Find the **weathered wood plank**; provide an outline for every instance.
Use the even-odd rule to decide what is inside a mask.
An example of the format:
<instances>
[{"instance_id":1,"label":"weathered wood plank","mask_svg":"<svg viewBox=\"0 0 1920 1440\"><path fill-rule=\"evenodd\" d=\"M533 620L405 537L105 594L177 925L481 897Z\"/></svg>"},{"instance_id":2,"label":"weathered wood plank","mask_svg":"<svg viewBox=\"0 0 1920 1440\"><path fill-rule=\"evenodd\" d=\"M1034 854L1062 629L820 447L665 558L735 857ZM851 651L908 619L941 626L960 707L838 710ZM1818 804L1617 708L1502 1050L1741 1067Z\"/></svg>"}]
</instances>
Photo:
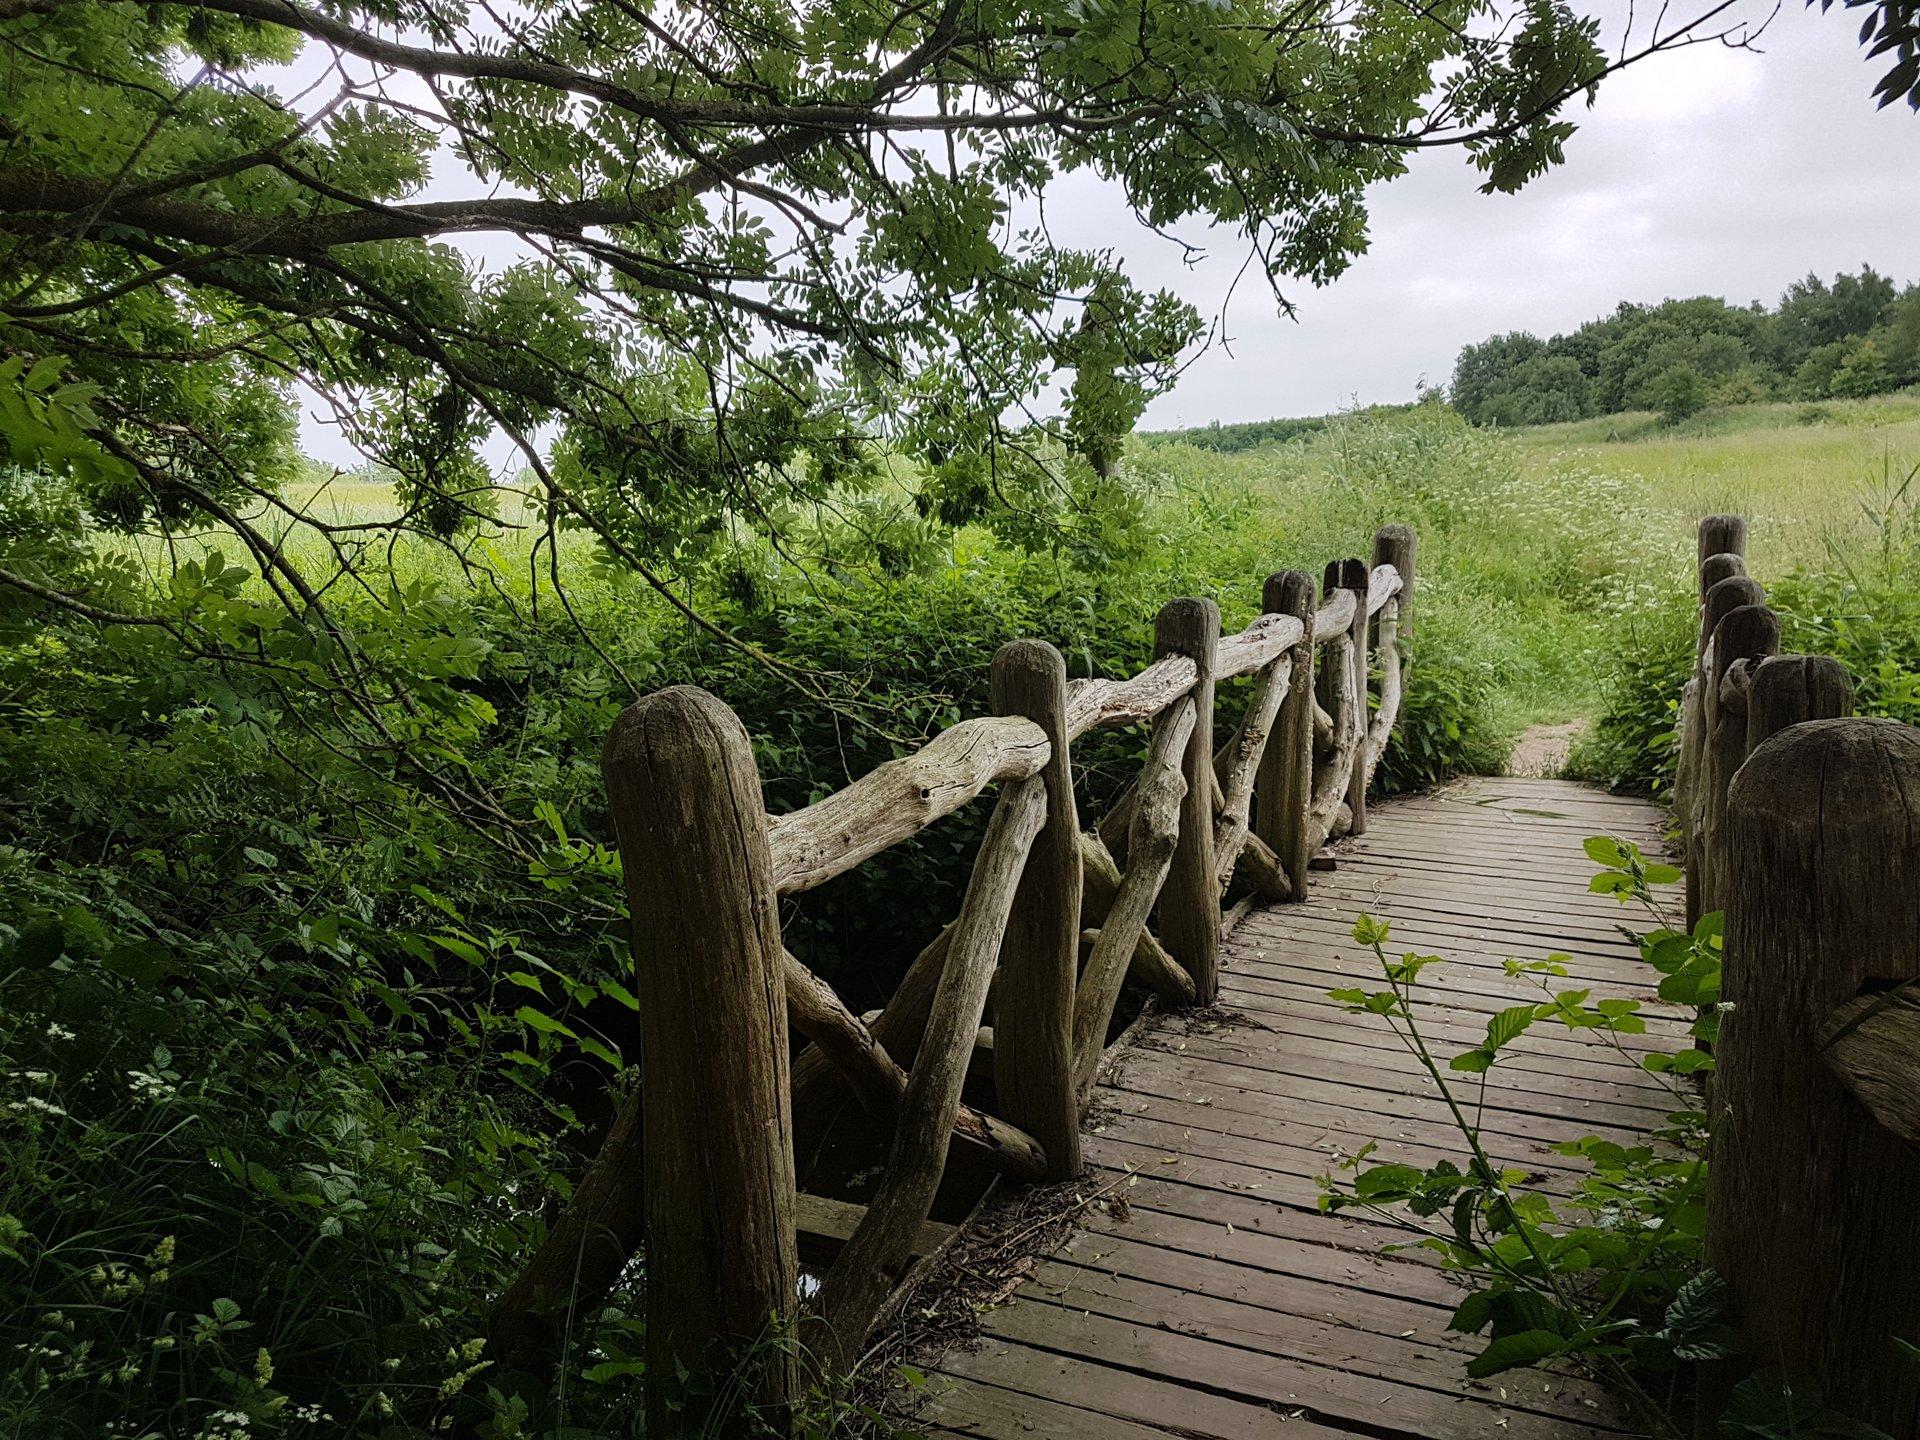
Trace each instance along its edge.
<instances>
[{"instance_id":1,"label":"weathered wood plank","mask_svg":"<svg viewBox=\"0 0 1920 1440\"><path fill-rule=\"evenodd\" d=\"M1461 1147L1432 1079L1385 1028L1345 1012L1326 991L1376 979L1377 961L1350 940L1352 917L1363 909L1392 919L1397 942L1447 957L1424 985L1423 1031L1445 1052L1478 1044L1494 1011L1540 992L1504 973L1505 956L1569 953L1567 985L1646 997L1653 1036L1621 1037L1619 1050L1595 1036L1536 1025L1486 1078L1483 1135L1496 1155L1534 1171L1547 1194L1565 1194L1583 1172L1551 1144L1584 1133L1626 1140L1659 1124L1678 1100L1636 1057L1678 1035L1684 1019L1651 999L1651 977L1613 925L1641 918L1588 896L1584 835L1603 831L1654 844L1659 820L1652 808L1556 782L1517 784L1501 779L1377 809L1370 838L1344 847L1338 875L1322 878L1302 904L1254 911L1222 945L1220 1010L1152 1025L1099 1083L1082 1152L1091 1171L1127 1177L1125 1208L1087 1211L1077 1232L987 1324L986 1345L938 1364L955 1386L927 1412L933 1428L995 1440L1033 1434L1266 1438L1283 1411L1286 1434L1365 1432L1447 1440L1612 1436L1629 1428L1610 1400L1579 1380L1524 1371L1489 1387L1466 1384L1462 1362L1474 1341L1444 1331L1456 1291L1430 1254L1378 1252L1388 1231L1318 1210L1319 1182L1338 1154L1374 1140L1383 1155L1425 1163Z\"/></svg>"}]
</instances>

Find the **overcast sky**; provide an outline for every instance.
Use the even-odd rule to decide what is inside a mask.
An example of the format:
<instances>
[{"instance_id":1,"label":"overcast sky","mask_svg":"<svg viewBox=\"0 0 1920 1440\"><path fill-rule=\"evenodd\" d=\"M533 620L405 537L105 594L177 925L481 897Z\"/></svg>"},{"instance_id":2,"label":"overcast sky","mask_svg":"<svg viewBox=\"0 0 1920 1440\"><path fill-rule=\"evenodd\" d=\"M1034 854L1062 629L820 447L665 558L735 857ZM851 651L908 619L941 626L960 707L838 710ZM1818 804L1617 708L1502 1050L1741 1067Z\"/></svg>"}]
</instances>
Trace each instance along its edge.
<instances>
[{"instance_id":1,"label":"overcast sky","mask_svg":"<svg viewBox=\"0 0 1920 1440\"><path fill-rule=\"evenodd\" d=\"M1886 63L1868 63L1856 41L1860 11L1812 11L1787 0L1753 53L1706 45L1654 58L1607 81L1567 147L1567 163L1513 196L1481 195L1478 175L1457 152L1422 153L1407 175L1373 192L1371 250L1328 288L1298 287L1296 322L1278 319L1264 292L1243 284L1228 315L1233 351L1205 354L1147 414L1145 428L1324 413L1348 404L1410 400L1418 381L1445 382L1461 345L1516 327L1546 336L1611 310L1617 302L1703 294L1773 303L1788 283L1812 270L1826 276L1867 262L1903 281L1920 280L1920 118L1902 104L1877 112L1870 91ZM1226 248L1191 273L1167 247L1143 241L1127 247L1137 278L1174 286L1204 308L1217 309L1240 256ZM1097 244L1104 223L1092 196L1083 206L1053 211L1056 238ZM1062 217L1079 216L1079 234Z\"/></svg>"},{"instance_id":2,"label":"overcast sky","mask_svg":"<svg viewBox=\"0 0 1920 1440\"><path fill-rule=\"evenodd\" d=\"M1856 40L1858 12L1819 13L1787 0L1752 53L1706 44L1653 58L1607 81L1567 147L1567 163L1512 197L1477 193L1481 177L1457 151L1420 152L1406 176L1376 188L1371 197L1371 249L1329 287L1295 286L1296 320L1280 319L1263 284L1243 281L1226 316L1230 343L1203 354L1145 416L1145 429L1328 412L1353 404L1410 400L1418 382L1446 383L1461 345L1516 327L1548 335L1609 311L1620 301L1706 294L1772 303L1793 278L1872 265L1902 281L1920 280L1920 119L1902 105L1877 112L1870 91L1884 64L1867 62ZM1172 288L1215 316L1245 256L1228 235L1196 266L1177 247L1139 228L1114 196L1090 178L1072 177L1049 194L1049 225L1057 243L1118 248L1139 283ZM349 466L357 459L333 427L308 414L301 431L307 453ZM435 175L434 195L464 193L463 177ZM1625 15L1624 0L1589 1L1584 12ZM516 462L501 442L488 455L509 470ZM1746 0L1743 15L1764 17L1763 0ZM483 240L465 246L482 255L497 247Z\"/></svg>"}]
</instances>

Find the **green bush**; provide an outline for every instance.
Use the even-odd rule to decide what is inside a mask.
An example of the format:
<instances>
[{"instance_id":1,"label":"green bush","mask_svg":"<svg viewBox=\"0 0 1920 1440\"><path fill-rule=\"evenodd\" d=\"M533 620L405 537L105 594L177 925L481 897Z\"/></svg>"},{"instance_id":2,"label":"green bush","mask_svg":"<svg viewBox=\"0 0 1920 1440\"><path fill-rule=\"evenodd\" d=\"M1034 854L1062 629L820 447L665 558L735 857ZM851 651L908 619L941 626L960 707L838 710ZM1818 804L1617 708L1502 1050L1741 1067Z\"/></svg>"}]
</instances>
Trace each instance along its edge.
<instances>
[{"instance_id":1,"label":"green bush","mask_svg":"<svg viewBox=\"0 0 1920 1440\"><path fill-rule=\"evenodd\" d=\"M1672 797L1676 753L1674 741L1678 704L1682 688L1693 671L1698 609L1688 596L1674 593L1619 629L1619 644L1600 715L1576 743L1568 761L1568 774L1600 782L1612 789L1668 801Z\"/></svg>"},{"instance_id":2,"label":"green bush","mask_svg":"<svg viewBox=\"0 0 1920 1440\"><path fill-rule=\"evenodd\" d=\"M1383 796L1425 790L1459 775L1499 773L1511 751L1520 727L1510 705L1502 705L1500 664L1492 646L1478 639L1475 627L1454 613L1430 609L1419 618L1419 629L1413 641L1397 731L1375 775L1375 790Z\"/></svg>"},{"instance_id":3,"label":"green bush","mask_svg":"<svg viewBox=\"0 0 1920 1440\"><path fill-rule=\"evenodd\" d=\"M1920 467L1902 470L1889 459L1864 498L1867 526L1831 537L1821 560L1795 568L1768 586L1768 603L1781 620L1781 652L1827 655L1840 661L1853 679L1857 712L1920 723L1920 518L1916 518ZM1691 595L1671 591L1620 630L1602 713L1571 756L1571 772L1624 791L1671 798L1675 760L1674 725L1681 689L1693 670L1697 608Z\"/></svg>"}]
</instances>

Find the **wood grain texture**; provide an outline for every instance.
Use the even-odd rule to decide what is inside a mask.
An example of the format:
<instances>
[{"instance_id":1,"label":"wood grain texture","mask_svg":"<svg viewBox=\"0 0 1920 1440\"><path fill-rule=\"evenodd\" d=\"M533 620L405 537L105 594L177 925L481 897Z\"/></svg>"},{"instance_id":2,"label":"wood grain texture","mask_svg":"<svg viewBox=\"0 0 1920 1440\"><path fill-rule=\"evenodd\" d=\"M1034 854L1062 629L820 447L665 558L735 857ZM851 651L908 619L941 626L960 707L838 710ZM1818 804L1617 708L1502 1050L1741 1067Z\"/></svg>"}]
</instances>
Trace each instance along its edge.
<instances>
[{"instance_id":1,"label":"wood grain texture","mask_svg":"<svg viewBox=\"0 0 1920 1440\"><path fill-rule=\"evenodd\" d=\"M1322 683L1329 687L1333 725L1333 748L1316 767L1310 801L1308 831L1309 853L1318 849L1332 831L1336 811L1345 803L1347 789L1361 735L1355 715L1357 704L1351 635L1342 635L1326 646L1322 659Z\"/></svg>"},{"instance_id":2,"label":"wood grain texture","mask_svg":"<svg viewBox=\"0 0 1920 1440\"><path fill-rule=\"evenodd\" d=\"M1911 982L1891 990L1862 995L1837 1007L1815 1036L1824 1064L1887 1131L1920 1148L1920 984Z\"/></svg>"},{"instance_id":3,"label":"wood grain texture","mask_svg":"<svg viewBox=\"0 0 1920 1440\"><path fill-rule=\"evenodd\" d=\"M1142 929L1136 944L1127 977L1175 1009L1194 1004L1195 994L1192 979L1150 931ZM1096 834L1084 831L1081 838L1083 874L1083 920L1094 927L1103 924L1122 883L1122 876L1116 861Z\"/></svg>"},{"instance_id":4,"label":"wood grain texture","mask_svg":"<svg viewBox=\"0 0 1920 1440\"><path fill-rule=\"evenodd\" d=\"M1920 1153L1850 1094L1825 1061L1820 1037L1836 1012L1866 994L1920 980L1920 733L1891 721L1856 718L1812 721L1785 729L1760 745L1734 780L1728 809L1735 832L1723 994L1731 1006L1720 1031L1713 1088L1708 1259L1731 1287L1731 1318L1747 1343L1750 1362L1812 1375L1836 1410L1906 1440L1920 1433L1920 1371L1888 1339L1920 1335L1920 1247L1914 1244L1913 1198L1920 1193Z\"/></svg>"},{"instance_id":5,"label":"wood grain texture","mask_svg":"<svg viewBox=\"0 0 1920 1440\"><path fill-rule=\"evenodd\" d=\"M1697 563L1703 566L1710 557L1720 553L1745 557L1748 538L1748 524L1744 517L1730 513L1703 516L1697 526Z\"/></svg>"},{"instance_id":6,"label":"wood grain texture","mask_svg":"<svg viewBox=\"0 0 1920 1440\"><path fill-rule=\"evenodd\" d=\"M1763 604L1737 606L1719 619L1710 642L1705 687L1706 732L1701 767L1701 792L1697 804L1700 840L1697 857L1699 901L1707 912L1726 905L1726 877L1731 858L1731 842L1726 823L1728 789L1747 755L1747 723L1744 706L1728 703L1734 688L1726 683L1736 664L1750 667L1778 649L1779 619Z\"/></svg>"},{"instance_id":7,"label":"wood grain texture","mask_svg":"<svg viewBox=\"0 0 1920 1440\"><path fill-rule=\"evenodd\" d=\"M1380 612L1377 628L1381 673L1381 687L1377 705L1367 727L1361 788L1369 785L1391 742L1396 728L1404 689L1404 660L1398 604L1392 601Z\"/></svg>"},{"instance_id":8,"label":"wood grain texture","mask_svg":"<svg viewBox=\"0 0 1920 1440\"><path fill-rule=\"evenodd\" d=\"M1032 1134L1046 1152L1050 1178L1063 1181L1079 1174L1078 1129L1079 1111L1074 1084L1073 1017L1082 903L1080 832L1065 723L1066 671L1060 652L1045 641L1021 640L1002 645L991 666L991 702L997 712L1022 716L1042 728L1051 743L1051 756L1041 774L1047 798L1046 822L1033 844L1007 921L994 991L996 1108L1010 1123Z\"/></svg>"},{"instance_id":9,"label":"wood grain texture","mask_svg":"<svg viewBox=\"0 0 1920 1440\"><path fill-rule=\"evenodd\" d=\"M1183 654L1194 660L1198 673L1192 692L1194 726L1186 745L1183 767L1187 788L1181 802L1179 832L1171 867L1160 900L1160 935L1167 949L1193 979L1198 1004L1211 1004L1217 990L1219 903L1213 852L1213 740L1214 656L1219 634L1219 610L1211 599L1186 598L1169 602L1156 618L1155 655Z\"/></svg>"},{"instance_id":10,"label":"wood grain texture","mask_svg":"<svg viewBox=\"0 0 1920 1440\"><path fill-rule=\"evenodd\" d=\"M1307 863L1311 853L1307 834L1313 762L1314 703L1313 684L1313 645L1303 640L1289 653L1289 688L1256 779L1253 824L1254 835L1274 853L1294 898L1305 897L1307 884ZM1314 629L1315 580L1307 572L1295 570L1270 575L1263 589L1263 607L1270 612L1291 614L1301 619L1306 634Z\"/></svg>"},{"instance_id":11,"label":"wood grain texture","mask_svg":"<svg viewBox=\"0 0 1920 1440\"><path fill-rule=\"evenodd\" d=\"M603 775L619 839L631 915L641 1038L641 1090L647 1155L644 1208L648 1255L646 1354L650 1373L661 1377L727 1363L727 1354L752 1346L796 1306L795 1196L781 937L760 785L746 731L724 702L695 687L675 686L637 701L617 719L604 746ZM648 1434L674 1435L698 1428L698 1415L673 1407L672 1387L659 1383L646 1392ZM758 1398L777 1406L794 1394L798 1374L791 1357L774 1350L756 1365Z\"/></svg>"},{"instance_id":12,"label":"wood grain texture","mask_svg":"<svg viewBox=\"0 0 1920 1440\"><path fill-rule=\"evenodd\" d=\"M1375 576L1369 592L1379 591L1383 602L1389 598L1397 600L1400 632L1404 639L1413 635L1413 607L1417 572L1418 536L1411 526L1403 524L1389 524L1378 529L1374 538L1373 561ZM1394 571L1394 583L1387 583L1382 572L1388 569Z\"/></svg>"},{"instance_id":13,"label":"wood grain texture","mask_svg":"<svg viewBox=\"0 0 1920 1440\"><path fill-rule=\"evenodd\" d=\"M1072 1076L1077 1124L1105 1046L1106 1037L1129 967L1168 872L1177 842L1181 804L1187 787L1181 766L1194 725L1194 705L1183 699L1156 732L1144 765L1134 811L1129 867L1106 910L1099 935L1082 971L1072 1002Z\"/></svg>"},{"instance_id":14,"label":"wood grain texture","mask_svg":"<svg viewBox=\"0 0 1920 1440\"><path fill-rule=\"evenodd\" d=\"M833 989L787 952L784 962L789 1018L795 1029L812 1041L845 1080L865 1110L876 1120L890 1124L896 1119L907 1088L907 1073L893 1060L870 1027L847 1008ZM1045 1176L1045 1151L1036 1139L1009 1122L962 1104L955 1115L954 1135L977 1150L994 1168L1017 1179L1036 1180Z\"/></svg>"},{"instance_id":15,"label":"wood grain texture","mask_svg":"<svg viewBox=\"0 0 1920 1440\"><path fill-rule=\"evenodd\" d=\"M1802 655L1777 655L1763 658L1751 675L1746 712L1746 749L1749 754L1768 738L1789 726L1817 719L1841 718L1853 714L1853 687L1844 665L1829 657Z\"/></svg>"},{"instance_id":16,"label":"wood grain texture","mask_svg":"<svg viewBox=\"0 0 1920 1440\"><path fill-rule=\"evenodd\" d=\"M1300 897L1277 854L1257 835L1247 834L1242 836L1237 862L1239 872L1262 901L1269 903L1282 903Z\"/></svg>"},{"instance_id":17,"label":"wood grain texture","mask_svg":"<svg viewBox=\"0 0 1920 1440\"><path fill-rule=\"evenodd\" d=\"M1222 795L1219 814L1215 822L1214 850L1218 890L1225 892L1249 833L1256 777L1293 678L1287 650L1282 652L1259 674L1253 696L1233 737L1215 758L1215 773L1221 779Z\"/></svg>"},{"instance_id":18,"label":"wood grain texture","mask_svg":"<svg viewBox=\"0 0 1920 1440\"><path fill-rule=\"evenodd\" d=\"M979 852L935 994L880 1186L860 1224L822 1280L816 1307L825 1327L816 1342L830 1373L844 1373L858 1355L874 1318L912 1256L913 1243L944 1173L949 1138L1006 926L1030 849L1048 816L1045 781L1037 775L1003 789Z\"/></svg>"},{"instance_id":19,"label":"wood grain texture","mask_svg":"<svg viewBox=\"0 0 1920 1440\"><path fill-rule=\"evenodd\" d=\"M1350 633L1354 619L1355 603L1349 592L1340 589L1336 587L1327 589L1323 594L1322 602L1314 616L1314 639L1317 647L1323 647L1340 635Z\"/></svg>"},{"instance_id":20,"label":"wood grain texture","mask_svg":"<svg viewBox=\"0 0 1920 1440\"><path fill-rule=\"evenodd\" d=\"M1415 1440L1607 1440L1633 1433L1629 1418L1595 1387L1571 1375L1533 1372L1473 1384L1463 1365L1478 1343L1446 1328L1460 1292L1424 1252L1383 1253L1384 1230L1319 1210L1316 1177L1369 1141L1383 1160L1421 1161L1459 1148L1432 1081L1386 1029L1346 1014L1325 992L1378 978L1377 962L1346 933L1362 907L1448 959L1427 984L1436 1046L1471 1049L1504 999L1486 988L1510 984L1500 960L1566 948L1557 939L1528 944L1526 925L1475 942L1419 929L1420 875L1390 854L1395 834L1434 825L1469 832L1445 851L1441 881L1462 932L1511 888L1516 910L1545 916L1586 903L1591 861L1561 838L1587 810L1605 813L1605 829L1647 847L1658 845L1660 813L1565 783L1480 779L1443 793L1381 804L1369 834L1345 846L1339 877L1353 896L1309 895L1301 904L1253 910L1223 946L1221 1006L1196 1024L1171 1014L1154 1022L1102 1072L1084 1146L1088 1161L1128 1202L1083 1211L1078 1228L985 1323L984 1344L936 1360L919 1431L1005 1440L1042 1436L1202 1440L1335 1440L1345 1436ZM1549 1147L1580 1133L1624 1139L1659 1123L1676 1102L1660 1081L1605 1043L1540 1027L1515 1042L1511 1075L1490 1075L1483 1134L1498 1160L1543 1174L1543 1187L1563 1194L1579 1170ZM1646 977L1635 945L1603 925L1576 947L1580 979L1611 995ZM1646 1013L1671 1044L1689 1019L1654 1000Z\"/></svg>"},{"instance_id":21,"label":"wood grain texture","mask_svg":"<svg viewBox=\"0 0 1920 1440\"><path fill-rule=\"evenodd\" d=\"M997 781L1018 780L1042 771L1052 751L1045 732L1025 717L1001 715L965 720L943 731L919 750L882 765L832 796L768 822L775 885L782 895L807 891L849 870L961 808Z\"/></svg>"},{"instance_id":22,"label":"wood grain texture","mask_svg":"<svg viewBox=\"0 0 1920 1440\"><path fill-rule=\"evenodd\" d=\"M1355 730L1354 750L1348 769L1347 787L1344 799L1347 810L1346 832L1357 836L1365 833L1367 826L1367 793L1368 771L1364 752L1368 728L1370 673L1370 622L1377 609L1371 605L1371 573L1365 561L1349 559L1342 563L1342 583L1356 593L1357 609L1352 631L1352 663L1354 667L1353 709L1348 721ZM1391 597L1382 593L1379 604L1383 606Z\"/></svg>"},{"instance_id":23,"label":"wood grain texture","mask_svg":"<svg viewBox=\"0 0 1920 1440\"><path fill-rule=\"evenodd\" d=\"M1244 630L1235 635L1225 637L1219 642L1216 658L1215 681L1230 679L1263 669L1299 642L1306 631L1298 618L1285 613L1263 613Z\"/></svg>"},{"instance_id":24,"label":"wood grain texture","mask_svg":"<svg viewBox=\"0 0 1920 1440\"><path fill-rule=\"evenodd\" d=\"M1190 692L1196 672L1190 660L1183 656L1165 656L1129 680L1079 679L1068 684L1067 730L1070 740L1095 727L1143 722L1156 716L1171 703Z\"/></svg>"}]
</instances>

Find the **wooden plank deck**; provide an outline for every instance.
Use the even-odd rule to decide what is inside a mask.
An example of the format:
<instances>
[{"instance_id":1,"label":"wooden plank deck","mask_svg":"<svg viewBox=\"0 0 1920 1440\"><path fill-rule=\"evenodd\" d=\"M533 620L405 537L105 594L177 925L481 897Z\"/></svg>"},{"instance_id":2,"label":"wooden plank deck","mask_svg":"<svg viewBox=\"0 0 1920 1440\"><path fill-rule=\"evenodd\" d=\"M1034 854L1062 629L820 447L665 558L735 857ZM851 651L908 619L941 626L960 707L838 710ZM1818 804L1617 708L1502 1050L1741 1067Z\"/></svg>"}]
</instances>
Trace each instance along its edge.
<instances>
[{"instance_id":1,"label":"wooden plank deck","mask_svg":"<svg viewBox=\"0 0 1920 1440\"><path fill-rule=\"evenodd\" d=\"M1651 807L1563 781L1485 778L1375 809L1368 835L1346 845L1337 872L1316 874L1309 901L1253 913L1223 947L1222 1009L1198 1020L1162 1019L1109 1069L1085 1139L1089 1166L1134 1181L1117 1189L1126 1203L1089 1210L1077 1232L983 1323L982 1345L946 1356L930 1376L919 1427L932 1436L1218 1440L1332 1437L1600 1437L1634 1432L1607 1397L1582 1380L1521 1370L1482 1384L1462 1378L1471 1343L1445 1331L1458 1292L1427 1251L1381 1255L1384 1231L1316 1210L1317 1178L1369 1139L1380 1143L1375 1157L1424 1163L1463 1151L1430 1082L1378 1019L1346 1015L1325 993L1338 985L1379 985L1378 963L1348 933L1363 910L1393 922L1394 948L1440 953L1448 963L1424 977L1421 1025L1448 1054L1478 1042L1490 1013L1538 994L1502 972L1503 959L1567 952L1574 983L1651 1001L1648 973L1614 925L1639 919L1586 889L1593 869L1580 842L1599 832L1657 845L1661 816ZM1547 1146L1585 1134L1635 1134L1674 1108L1659 1084L1603 1041L1537 1026L1492 1075L1485 1122L1489 1148L1562 1189L1577 1173ZM1650 1005L1666 1044L1680 1032L1678 1017ZM1626 1037L1629 1051L1663 1042Z\"/></svg>"}]
</instances>

